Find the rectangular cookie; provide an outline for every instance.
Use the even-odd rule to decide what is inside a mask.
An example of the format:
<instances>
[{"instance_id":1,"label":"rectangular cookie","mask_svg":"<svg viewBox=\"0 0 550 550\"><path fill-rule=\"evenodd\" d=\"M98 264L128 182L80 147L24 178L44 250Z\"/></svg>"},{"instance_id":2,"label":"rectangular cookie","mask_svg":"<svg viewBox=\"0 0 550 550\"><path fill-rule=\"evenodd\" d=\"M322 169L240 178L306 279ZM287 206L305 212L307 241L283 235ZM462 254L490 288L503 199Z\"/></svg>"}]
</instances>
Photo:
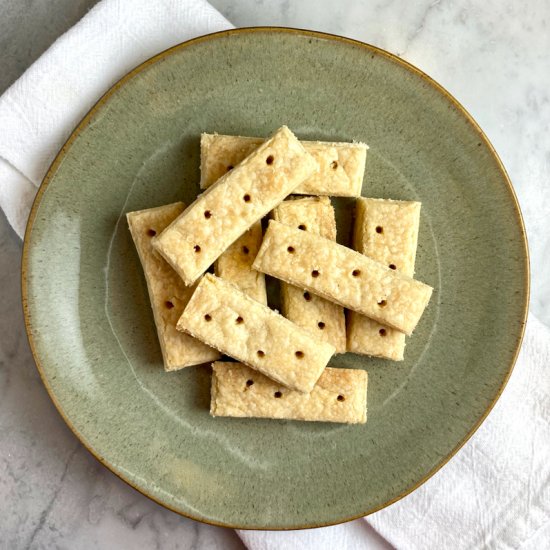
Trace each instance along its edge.
<instances>
[{"instance_id":1,"label":"rectangular cookie","mask_svg":"<svg viewBox=\"0 0 550 550\"><path fill-rule=\"evenodd\" d=\"M368 198L361 197L356 200L356 218L354 228L354 246L357 251L409 277L413 278L419 227L421 203L414 201L404 201Z\"/></svg>"},{"instance_id":2,"label":"rectangular cookie","mask_svg":"<svg viewBox=\"0 0 550 550\"><path fill-rule=\"evenodd\" d=\"M405 276L351 249L309 232L299 230L271 219L253 268L310 291L341 305L359 312L410 335L414 329L430 299L432 288L425 284Z\"/></svg>"},{"instance_id":3,"label":"rectangular cookie","mask_svg":"<svg viewBox=\"0 0 550 550\"><path fill-rule=\"evenodd\" d=\"M267 418L347 423L352 424L367 422L367 392L368 376L366 371L353 369L325 368L311 393L306 394L285 388L263 375L240 363L214 362L213 368L210 415L215 416Z\"/></svg>"},{"instance_id":4,"label":"rectangular cookie","mask_svg":"<svg viewBox=\"0 0 550 550\"><path fill-rule=\"evenodd\" d=\"M356 205L356 217L354 229L354 248L359 252L409 277L413 277L418 235L421 203L414 201L398 201L381 199L359 198ZM382 324L350 310L348 316L347 349L354 353L370 355L399 361L404 359L405 334Z\"/></svg>"},{"instance_id":5,"label":"rectangular cookie","mask_svg":"<svg viewBox=\"0 0 550 550\"><path fill-rule=\"evenodd\" d=\"M342 307L298 287L282 282L281 286L282 308L283 315L296 324L311 331L314 336L335 346L337 353L344 353L346 349L346 332L344 311ZM336 240L336 224L334 210L328 197L310 197L284 201L273 210L273 218L280 222L302 230L309 231L332 240Z\"/></svg>"},{"instance_id":6,"label":"rectangular cookie","mask_svg":"<svg viewBox=\"0 0 550 550\"><path fill-rule=\"evenodd\" d=\"M181 279L169 265L154 250L151 243L153 236L159 233L184 210L184 203L178 202L164 206L126 213L127 219L131 235L134 241L143 268L163 358L165 371L171 371L194 365L212 361L220 357L219 352L190 336L176 330L176 324L185 306L193 293L193 288L186 287Z\"/></svg>"},{"instance_id":7,"label":"rectangular cookie","mask_svg":"<svg viewBox=\"0 0 550 550\"><path fill-rule=\"evenodd\" d=\"M335 350L332 345L312 338L309 332L297 326L276 312L246 295L233 284L207 273L201 280L177 324L177 328L186 332L224 353L248 365L289 388L304 392L310 392L318 379Z\"/></svg>"},{"instance_id":8,"label":"rectangular cookie","mask_svg":"<svg viewBox=\"0 0 550 550\"><path fill-rule=\"evenodd\" d=\"M215 262L215 274L220 277L233 283L249 296L267 306L267 299L265 278L264 274L252 269L252 264L261 244L263 236L262 231L261 222L257 222L231 245Z\"/></svg>"},{"instance_id":9,"label":"rectangular cookie","mask_svg":"<svg viewBox=\"0 0 550 550\"><path fill-rule=\"evenodd\" d=\"M312 195L326 195L348 197L360 197L368 147L366 144L360 143L302 141L304 148L313 156L320 166L319 172L311 176L296 188L292 193ZM227 172L231 170L263 142L264 138L233 136L214 134L201 134L201 173L200 188L206 189Z\"/></svg>"},{"instance_id":10,"label":"rectangular cookie","mask_svg":"<svg viewBox=\"0 0 550 550\"><path fill-rule=\"evenodd\" d=\"M317 164L287 127L283 126L268 140L259 147L234 169L221 178L195 201L153 241L153 245L182 278L187 285L192 285L224 251L247 230L271 210L317 169Z\"/></svg>"}]
</instances>

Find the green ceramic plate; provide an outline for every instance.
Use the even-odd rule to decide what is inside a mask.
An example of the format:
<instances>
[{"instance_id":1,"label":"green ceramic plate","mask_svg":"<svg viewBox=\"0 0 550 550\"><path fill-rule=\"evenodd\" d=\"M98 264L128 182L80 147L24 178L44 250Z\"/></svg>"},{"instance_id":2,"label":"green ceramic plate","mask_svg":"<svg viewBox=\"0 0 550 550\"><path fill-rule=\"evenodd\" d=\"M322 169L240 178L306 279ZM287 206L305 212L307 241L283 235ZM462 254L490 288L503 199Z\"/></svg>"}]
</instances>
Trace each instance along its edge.
<instances>
[{"instance_id":1,"label":"green ceramic plate","mask_svg":"<svg viewBox=\"0 0 550 550\"><path fill-rule=\"evenodd\" d=\"M37 365L54 402L74 433L99 460L135 488L171 509L201 521L230 526L273 529L309 527L336 523L373 512L407 494L438 470L478 427L505 386L520 345L528 303L528 255L523 225L512 187L494 150L473 120L449 94L418 70L382 50L347 39L307 31L261 28L226 32L196 39L167 51L138 67L106 94L79 125L50 168L33 207L24 245L23 296L28 333ZM416 276L436 288L433 298L407 348L405 362L395 363L347 354L333 358L331 365L369 370L369 419L365 427L263 420L212 419L208 414L210 367L196 367L165 375L142 274L123 214L177 200L193 201L198 191L200 132L267 135L284 123L305 139L366 141L370 146L363 190L365 196L419 200L423 203ZM338 200L339 241L347 243L354 201Z\"/></svg>"}]
</instances>

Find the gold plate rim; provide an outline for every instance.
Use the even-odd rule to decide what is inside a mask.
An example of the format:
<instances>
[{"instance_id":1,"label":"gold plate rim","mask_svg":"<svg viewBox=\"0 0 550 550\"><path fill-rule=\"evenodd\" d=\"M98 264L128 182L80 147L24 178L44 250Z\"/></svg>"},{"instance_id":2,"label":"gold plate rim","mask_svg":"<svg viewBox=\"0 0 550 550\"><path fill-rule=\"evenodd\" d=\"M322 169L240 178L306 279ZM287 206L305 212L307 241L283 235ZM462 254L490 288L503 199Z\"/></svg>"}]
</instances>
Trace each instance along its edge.
<instances>
[{"instance_id":1,"label":"gold plate rim","mask_svg":"<svg viewBox=\"0 0 550 550\"><path fill-rule=\"evenodd\" d=\"M424 72L410 63L387 51L364 42L334 34L291 27L257 26L220 31L200 36L181 43L165 50L143 62L120 79L95 103L75 128L52 162L43 179L35 197L27 223L23 245L21 272L21 289L25 328L32 355L42 381L55 407L69 428L84 446L98 461L131 487L160 505L184 517L215 526L245 530L296 530L316 528L340 524L370 515L400 500L417 489L449 462L472 436L487 417L500 397L511 375L522 345L527 320L530 290L530 265L528 244L524 221L516 194L506 170L495 149L481 128L474 119L454 96ZM104 457L97 453L72 423L65 413L48 381L37 352L32 334L27 288L27 273L31 234L42 197L73 142L90 123L95 115L121 87L142 71L165 58L188 47L207 41L229 36L245 34L258 33L298 34L308 37L325 39L361 47L370 53L378 54L388 58L421 78L445 97L466 119L470 123L492 155L502 175L515 208L516 220L524 245L524 259L526 264L524 302L521 332L509 369L494 399L471 429L449 454L416 483L395 497L378 506L355 515L331 522L305 524L287 527L267 526L244 526L205 519L180 510L161 501L145 490L135 485L106 461Z\"/></svg>"}]
</instances>

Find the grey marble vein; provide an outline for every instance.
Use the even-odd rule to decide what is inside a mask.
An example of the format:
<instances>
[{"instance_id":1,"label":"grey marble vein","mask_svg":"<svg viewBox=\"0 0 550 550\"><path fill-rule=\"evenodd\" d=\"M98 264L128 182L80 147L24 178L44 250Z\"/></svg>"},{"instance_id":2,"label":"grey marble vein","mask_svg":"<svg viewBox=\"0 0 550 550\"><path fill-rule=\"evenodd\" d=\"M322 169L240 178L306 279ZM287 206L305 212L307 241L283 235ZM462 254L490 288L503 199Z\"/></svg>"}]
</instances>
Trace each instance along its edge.
<instances>
[{"instance_id":1,"label":"grey marble vein","mask_svg":"<svg viewBox=\"0 0 550 550\"><path fill-rule=\"evenodd\" d=\"M440 4L442 0L435 0L430 4L426 6L424 10L420 15L420 20L414 29L410 37L406 39L406 42L404 47L401 51L395 52L398 56L405 57L407 50L411 45L411 44L420 34L423 31L428 19L434 8Z\"/></svg>"},{"instance_id":2,"label":"grey marble vein","mask_svg":"<svg viewBox=\"0 0 550 550\"><path fill-rule=\"evenodd\" d=\"M68 471L71 462L80 447L80 443L78 443L67 459L62 473L57 486L54 491L49 501L40 516L37 524L30 535L30 539L27 545L28 548L32 548L37 535L43 527L54 504L61 489Z\"/></svg>"}]
</instances>

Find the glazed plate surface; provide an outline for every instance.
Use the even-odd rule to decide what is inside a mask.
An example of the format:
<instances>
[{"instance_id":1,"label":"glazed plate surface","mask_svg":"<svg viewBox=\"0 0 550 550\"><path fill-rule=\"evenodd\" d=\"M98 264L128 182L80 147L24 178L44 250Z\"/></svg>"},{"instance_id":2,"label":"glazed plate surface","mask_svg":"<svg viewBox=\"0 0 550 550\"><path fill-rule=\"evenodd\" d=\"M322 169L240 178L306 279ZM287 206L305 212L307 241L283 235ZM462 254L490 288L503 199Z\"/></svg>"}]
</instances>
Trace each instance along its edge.
<instances>
[{"instance_id":1,"label":"glazed plate surface","mask_svg":"<svg viewBox=\"0 0 550 550\"><path fill-rule=\"evenodd\" d=\"M390 54L358 42L307 31L262 28L231 31L203 37L168 50L132 72L103 97L75 131L51 167L33 207L25 241L23 269L23 297L28 333L37 365L54 402L73 431L102 463L137 489L171 509L201 521L229 526L276 529L322 526L368 514L407 494L443 465L478 426L500 394L512 368L522 337L528 302L528 257L523 225L513 190L491 145L460 105L428 77ZM368 424L357 426L209 417L210 367L191 367L175 373L164 373L143 275L125 220L125 212L182 200L189 204L198 194L200 132L266 136L284 123L304 140L363 141L369 144L363 196L422 201L422 209L416 277L436 288L433 298L406 349L405 362L397 363L347 354L334 357L329 366L367 369L369 373ZM349 244L354 200L335 199L340 243Z\"/></svg>"}]
</instances>

